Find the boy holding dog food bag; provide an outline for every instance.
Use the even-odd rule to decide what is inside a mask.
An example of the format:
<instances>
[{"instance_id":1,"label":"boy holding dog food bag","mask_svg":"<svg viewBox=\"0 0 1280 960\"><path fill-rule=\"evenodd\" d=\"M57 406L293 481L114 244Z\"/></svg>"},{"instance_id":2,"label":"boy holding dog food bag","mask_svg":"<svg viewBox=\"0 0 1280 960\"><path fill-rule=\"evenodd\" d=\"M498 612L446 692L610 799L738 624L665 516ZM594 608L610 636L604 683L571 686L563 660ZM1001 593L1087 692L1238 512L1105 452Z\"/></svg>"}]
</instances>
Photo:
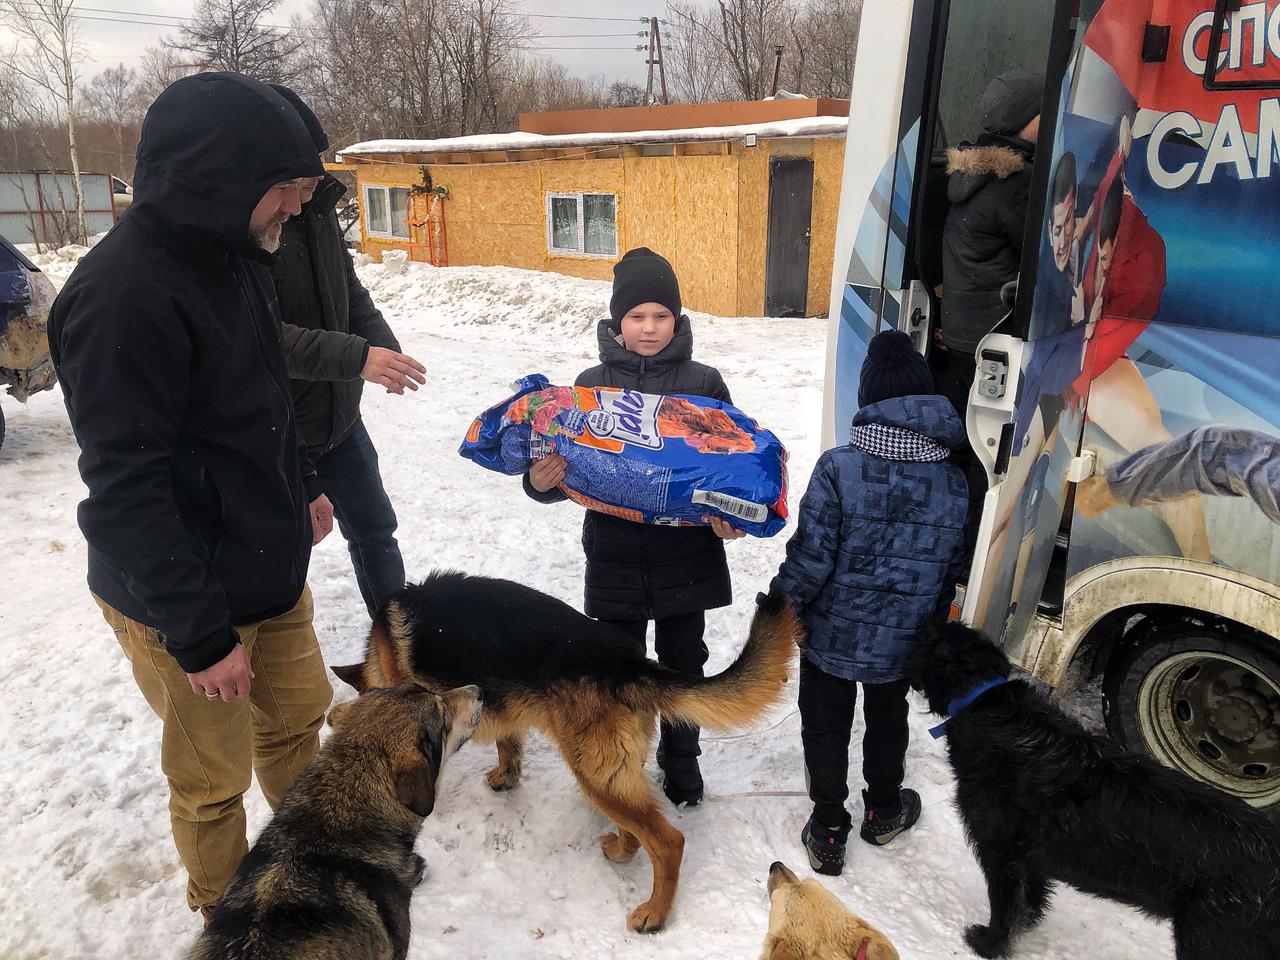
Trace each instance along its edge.
<instances>
[{"instance_id":1,"label":"boy holding dog food bag","mask_svg":"<svg viewBox=\"0 0 1280 960\"><path fill-rule=\"evenodd\" d=\"M807 638L801 661L799 697L804 757L813 812L800 836L815 872L839 876L852 823L844 804L848 796L848 750L858 689L862 685L865 731L863 741L864 814L859 835L869 844L886 845L920 818L921 802L916 791L902 788L908 736L908 707L904 665L918 631L938 610L964 562L964 531L968 505L965 475L949 458L965 440L965 430L948 400L936 393L928 365L904 333L886 330L871 339L859 382L859 409L853 418L849 442L821 455L800 506L797 525L774 583L786 593L806 626Z\"/></svg>"},{"instance_id":2,"label":"boy holding dog food bag","mask_svg":"<svg viewBox=\"0 0 1280 960\"><path fill-rule=\"evenodd\" d=\"M644 651L649 620L653 621L658 661L680 672L701 676L709 652L704 641L705 611L731 604L730 577L722 541L743 536L723 520L708 517L709 526L668 526L645 524L589 509L584 518L583 543L586 556L585 613L626 633ZM629 250L615 266L609 317L600 320L597 333L601 363L579 374L574 386L622 388L648 394L687 394L731 403L728 389L716 368L693 361L690 319L683 314L678 281L669 261L646 247ZM698 728L662 722L657 761L664 774L663 791L674 804L699 804L703 796ZM559 488L566 472L566 460L556 453L536 462L523 479L525 492L537 501L550 504L567 498Z\"/></svg>"}]
</instances>

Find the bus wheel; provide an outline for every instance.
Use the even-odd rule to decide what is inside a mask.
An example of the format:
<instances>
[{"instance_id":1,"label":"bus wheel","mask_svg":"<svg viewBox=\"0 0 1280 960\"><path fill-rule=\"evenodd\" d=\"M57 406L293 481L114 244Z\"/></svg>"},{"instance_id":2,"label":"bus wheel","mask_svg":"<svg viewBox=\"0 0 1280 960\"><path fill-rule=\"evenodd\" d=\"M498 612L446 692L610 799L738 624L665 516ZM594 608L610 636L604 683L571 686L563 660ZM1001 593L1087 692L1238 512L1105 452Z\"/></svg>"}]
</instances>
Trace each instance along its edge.
<instances>
[{"instance_id":1,"label":"bus wheel","mask_svg":"<svg viewBox=\"0 0 1280 960\"><path fill-rule=\"evenodd\" d=\"M1110 659L1104 682L1104 710L1109 731L1126 749L1148 753L1166 765L1241 798L1258 808L1280 804L1280 657L1252 638L1187 621L1152 620L1137 628L1137 642Z\"/></svg>"}]
</instances>

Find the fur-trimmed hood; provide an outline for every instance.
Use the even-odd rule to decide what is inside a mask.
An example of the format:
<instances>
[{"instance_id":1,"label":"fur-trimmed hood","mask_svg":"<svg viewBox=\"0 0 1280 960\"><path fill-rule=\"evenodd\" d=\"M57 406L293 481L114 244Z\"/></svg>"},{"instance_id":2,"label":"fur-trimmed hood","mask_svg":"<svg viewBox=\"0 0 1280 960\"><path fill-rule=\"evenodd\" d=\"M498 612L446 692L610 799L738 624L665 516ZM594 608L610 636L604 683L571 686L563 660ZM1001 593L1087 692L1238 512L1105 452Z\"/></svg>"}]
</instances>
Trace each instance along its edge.
<instances>
[{"instance_id":1,"label":"fur-trimmed hood","mask_svg":"<svg viewBox=\"0 0 1280 960\"><path fill-rule=\"evenodd\" d=\"M966 201L993 179L1005 179L1025 169L1034 152L1034 145L1012 138L984 137L975 144L964 144L947 150L948 198L953 203Z\"/></svg>"}]
</instances>

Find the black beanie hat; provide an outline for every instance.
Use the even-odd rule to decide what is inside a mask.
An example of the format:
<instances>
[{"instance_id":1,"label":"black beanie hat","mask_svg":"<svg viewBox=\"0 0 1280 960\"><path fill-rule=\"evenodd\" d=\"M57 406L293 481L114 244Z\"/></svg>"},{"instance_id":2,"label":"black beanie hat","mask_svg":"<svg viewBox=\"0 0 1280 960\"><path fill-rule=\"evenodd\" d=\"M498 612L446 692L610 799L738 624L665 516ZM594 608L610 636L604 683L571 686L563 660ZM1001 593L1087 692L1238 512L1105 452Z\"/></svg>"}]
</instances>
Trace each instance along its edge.
<instances>
[{"instance_id":1,"label":"black beanie hat","mask_svg":"<svg viewBox=\"0 0 1280 960\"><path fill-rule=\"evenodd\" d=\"M305 125L319 153L323 153L329 149L330 142L315 114L303 100L290 88L281 84L269 84L273 89L288 101Z\"/></svg>"},{"instance_id":2,"label":"black beanie hat","mask_svg":"<svg viewBox=\"0 0 1280 960\"><path fill-rule=\"evenodd\" d=\"M889 330L877 334L870 340L866 358L861 369L859 380L858 402L861 407L898 397L935 393L934 383L927 361L916 350L909 336L898 330Z\"/></svg>"},{"instance_id":3,"label":"black beanie hat","mask_svg":"<svg viewBox=\"0 0 1280 960\"><path fill-rule=\"evenodd\" d=\"M620 323L622 318L637 305L650 302L658 303L668 307L677 319L683 313L678 281L671 265L665 258L646 247L638 247L627 252L614 266L613 292L610 303L610 314L615 323Z\"/></svg>"},{"instance_id":4,"label":"black beanie hat","mask_svg":"<svg viewBox=\"0 0 1280 960\"><path fill-rule=\"evenodd\" d=\"M1021 70L1012 70L996 77L987 85L980 102L983 129L995 135L1013 135L1019 133L1042 109L1044 79L1041 75Z\"/></svg>"}]
</instances>

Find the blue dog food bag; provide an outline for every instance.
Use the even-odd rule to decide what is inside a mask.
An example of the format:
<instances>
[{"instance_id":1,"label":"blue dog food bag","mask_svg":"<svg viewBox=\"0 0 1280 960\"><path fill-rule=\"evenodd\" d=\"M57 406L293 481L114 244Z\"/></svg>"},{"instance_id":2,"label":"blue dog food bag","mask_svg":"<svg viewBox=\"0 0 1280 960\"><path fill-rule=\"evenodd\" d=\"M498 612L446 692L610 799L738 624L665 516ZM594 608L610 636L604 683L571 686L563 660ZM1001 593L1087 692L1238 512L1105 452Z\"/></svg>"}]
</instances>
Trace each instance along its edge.
<instances>
[{"instance_id":1,"label":"blue dog food bag","mask_svg":"<svg viewBox=\"0 0 1280 960\"><path fill-rule=\"evenodd\" d=\"M681 395L650 395L627 389L554 386L540 373L517 380L514 395L483 412L472 424L458 452L486 468L509 475L522 475L538 460L557 452L568 462L561 488L568 497L584 507L638 522L668 526L702 524L706 516L718 516L745 533L770 538L786 525L787 451L775 435L731 405L707 398Z\"/></svg>"}]
</instances>

